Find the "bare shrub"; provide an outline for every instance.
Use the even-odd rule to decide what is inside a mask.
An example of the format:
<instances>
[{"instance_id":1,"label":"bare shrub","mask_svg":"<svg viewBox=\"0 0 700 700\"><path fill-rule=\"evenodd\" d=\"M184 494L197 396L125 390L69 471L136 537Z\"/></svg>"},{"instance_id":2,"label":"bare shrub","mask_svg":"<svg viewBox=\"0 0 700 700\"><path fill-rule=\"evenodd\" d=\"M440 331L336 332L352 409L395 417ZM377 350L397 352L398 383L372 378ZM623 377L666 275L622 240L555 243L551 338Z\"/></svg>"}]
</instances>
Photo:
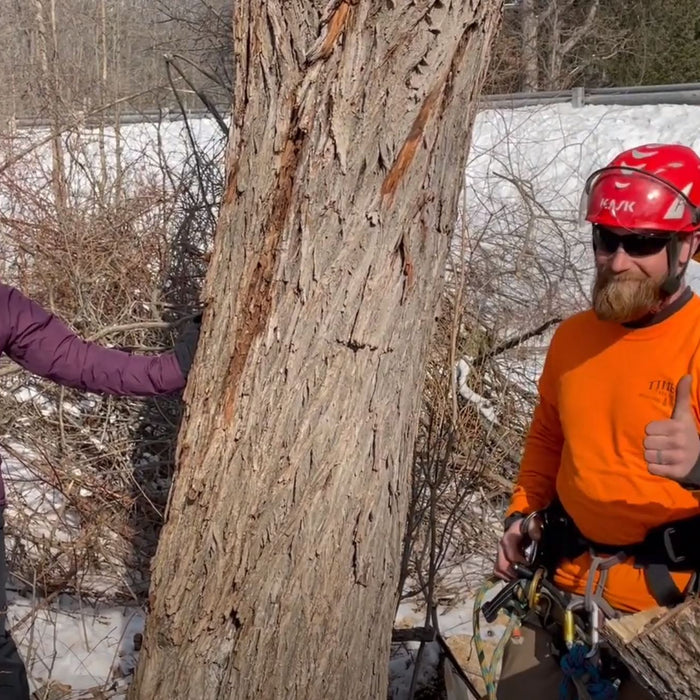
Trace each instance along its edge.
<instances>
[{"instance_id":1,"label":"bare shrub","mask_svg":"<svg viewBox=\"0 0 700 700\"><path fill-rule=\"evenodd\" d=\"M458 602L490 573L504 509L518 468L523 441L536 399L536 383L550 337L560 320L587 303L591 269L587 245L575 233L576 194L568 173L554 186L550 174L562 167L556 154L536 163L525 161L530 150L524 141L532 115L494 112L480 115L482 121L479 144L472 146L459 222L428 362L419 430L415 450L412 497L404 551L404 597L419 596L426 600L426 624L437 626L437 606ZM565 147L585 151L585 143L570 142Z\"/></svg>"},{"instance_id":2,"label":"bare shrub","mask_svg":"<svg viewBox=\"0 0 700 700\"><path fill-rule=\"evenodd\" d=\"M64 137L69 195L64 206L57 206L50 183L54 171L44 149L33 150L0 174L0 199L7 203L0 221L2 278L58 315L85 338L144 354L170 349L181 325L195 312L212 234L212 207L221 184L216 159L223 144L213 145L213 155L186 144L175 162L164 134L157 128L142 147L132 138L129 158L114 159L114 140L99 144L110 156L106 165L95 157L94 133L68 132ZM28 374L6 359L0 370L0 445L7 462L5 470L8 492L7 530L11 568L19 585L49 597L61 592L75 592L85 597L134 598L140 601L147 590L149 559L163 516L173 469L173 451L180 413L179 397L141 401L90 395L67 389ZM5 142L5 158L11 158L19 144Z\"/></svg>"}]
</instances>

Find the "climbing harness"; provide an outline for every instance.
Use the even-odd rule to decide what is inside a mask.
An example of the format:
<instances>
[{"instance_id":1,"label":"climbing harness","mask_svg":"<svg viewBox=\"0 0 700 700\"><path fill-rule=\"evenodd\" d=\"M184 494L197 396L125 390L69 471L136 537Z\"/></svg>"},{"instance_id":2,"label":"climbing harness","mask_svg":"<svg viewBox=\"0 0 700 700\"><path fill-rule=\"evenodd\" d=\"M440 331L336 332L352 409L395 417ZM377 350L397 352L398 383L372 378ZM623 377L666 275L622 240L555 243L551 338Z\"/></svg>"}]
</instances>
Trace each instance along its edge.
<instances>
[{"instance_id":1,"label":"climbing harness","mask_svg":"<svg viewBox=\"0 0 700 700\"><path fill-rule=\"evenodd\" d=\"M563 675L560 690L560 700L567 700L573 686L580 700L614 700L626 670L622 664L600 651L600 626L604 617L613 618L619 615L603 597L609 570L626 559L629 553L620 547L604 546L602 552L583 537L560 505L556 502L552 508L531 514L521 522L521 531L526 538L525 554L527 565L513 564L517 578L504 586L491 600L486 601L487 593L500 581L494 577L487 580L477 593L473 613L474 642L488 700L495 700L499 671L505 649L523 619L532 611L543 621L555 621L561 632L560 664ZM584 597L561 592L549 580L560 561L583 553L587 549L592 557ZM500 609L509 616L505 632L497 644L491 659L487 661L483 639L481 635L480 614L490 623L496 618ZM656 562L660 558L659 549L636 546L635 553L654 554ZM660 542L668 541L668 535L661 534ZM531 538L532 532L536 533L536 539Z\"/></svg>"},{"instance_id":2,"label":"climbing harness","mask_svg":"<svg viewBox=\"0 0 700 700\"><path fill-rule=\"evenodd\" d=\"M601 593L594 591L587 597L569 596L560 591L547 579L545 569L541 567L533 571L527 567L515 564L518 578L504 586L491 600L486 601L487 594L500 581L494 577L487 579L475 597L473 613L473 639L488 700L496 700L498 676L506 646L516 634L523 618L531 611L538 611L543 620L555 619L553 612L555 605L559 611L561 634L560 664L563 676L560 688L560 700L568 700L573 686L580 700L615 700L620 686L623 668L601 655L599 629L602 616L601 606L595 600ZM501 609L508 615L508 622L504 633L498 641L491 659L487 660L480 619L482 614L487 622L493 622ZM597 564L603 580L608 567L602 568L609 560Z\"/></svg>"},{"instance_id":3,"label":"climbing harness","mask_svg":"<svg viewBox=\"0 0 700 700\"><path fill-rule=\"evenodd\" d=\"M692 572L700 570L700 548L696 547L700 532L700 516L694 516L661 525L650 530L642 542L623 544L608 544L592 541L582 534L559 500L555 499L547 508L529 516L542 519L542 531L547 534L537 546L537 562L546 568L550 576L563 559L571 560L588 551L593 557L606 562L612 557L616 559L608 567L631 556L643 570L647 586L658 604L669 607L681 603L692 589L681 591L677 588L671 576L671 572L678 571Z\"/></svg>"},{"instance_id":4,"label":"climbing harness","mask_svg":"<svg viewBox=\"0 0 700 700\"><path fill-rule=\"evenodd\" d=\"M683 519L652 528L642 542L621 545L597 543L584 536L556 498L547 509L529 514L521 522L521 531L525 538L525 553L527 566L515 564L517 578L503 587L491 600L485 602L487 593L500 581L492 577L486 581L475 598L473 615L474 641L489 700L495 700L498 674L505 648L524 616L535 611L543 620L554 619L551 614L556 606L560 614L556 622L561 625L563 646L560 652L560 663L563 674L559 697L565 700L574 686L581 700L611 700L615 698L626 668L608 654L600 654L600 626L604 618L616 618L618 614L603 597L610 568L632 556L643 570L649 590L660 605L671 606L679 603L700 584L700 549L696 545L700 526L700 516ZM570 595L558 590L549 580L562 560L573 560L585 552L591 555L591 563L583 596ZM509 616L509 621L491 659L487 662L480 626L480 613L491 623L502 608ZM696 571L687 590L679 591L671 576L672 571Z\"/></svg>"}]
</instances>

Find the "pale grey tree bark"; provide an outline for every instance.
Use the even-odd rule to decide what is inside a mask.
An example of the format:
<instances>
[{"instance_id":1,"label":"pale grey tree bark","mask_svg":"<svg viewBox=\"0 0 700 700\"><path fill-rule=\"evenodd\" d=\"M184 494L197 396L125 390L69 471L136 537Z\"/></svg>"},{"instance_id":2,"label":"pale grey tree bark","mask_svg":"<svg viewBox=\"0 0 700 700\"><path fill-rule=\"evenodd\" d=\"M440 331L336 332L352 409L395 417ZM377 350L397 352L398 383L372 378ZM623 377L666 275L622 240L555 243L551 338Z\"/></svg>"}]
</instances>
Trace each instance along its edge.
<instances>
[{"instance_id":1,"label":"pale grey tree bark","mask_svg":"<svg viewBox=\"0 0 700 700\"><path fill-rule=\"evenodd\" d=\"M539 67L538 20L536 12L536 0L521 0L520 8L521 18L521 33L522 48L521 52L522 62L522 89L527 92L536 91L539 87Z\"/></svg>"},{"instance_id":2,"label":"pale grey tree bark","mask_svg":"<svg viewBox=\"0 0 700 700\"><path fill-rule=\"evenodd\" d=\"M425 358L456 215L476 103L500 9L499 0L275 1L243 0L234 4L235 91L225 193L204 296L207 306L198 353L186 393L187 414L179 437L177 478L153 570L149 619L131 699L156 700L226 698L306 700L386 697L388 653L395 606L413 446Z\"/></svg>"}]
</instances>

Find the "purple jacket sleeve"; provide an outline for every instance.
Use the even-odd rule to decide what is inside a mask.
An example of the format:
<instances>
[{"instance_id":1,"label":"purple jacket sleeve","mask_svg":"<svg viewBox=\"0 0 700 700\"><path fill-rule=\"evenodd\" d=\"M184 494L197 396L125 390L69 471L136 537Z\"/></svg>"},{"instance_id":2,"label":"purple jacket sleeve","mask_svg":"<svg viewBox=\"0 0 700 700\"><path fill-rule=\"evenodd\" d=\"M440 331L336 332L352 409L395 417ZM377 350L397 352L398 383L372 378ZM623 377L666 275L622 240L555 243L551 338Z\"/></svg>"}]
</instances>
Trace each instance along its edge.
<instances>
[{"instance_id":1,"label":"purple jacket sleeve","mask_svg":"<svg viewBox=\"0 0 700 700\"><path fill-rule=\"evenodd\" d=\"M17 363L33 373L50 379L60 384L92 392L128 396L150 396L174 392L183 388L186 382L174 353L170 352L155 356L141 356L87 342L76 335L56 316L48 312L14 288L0 283L0 347Z\"/></svg>"}]
</instances>

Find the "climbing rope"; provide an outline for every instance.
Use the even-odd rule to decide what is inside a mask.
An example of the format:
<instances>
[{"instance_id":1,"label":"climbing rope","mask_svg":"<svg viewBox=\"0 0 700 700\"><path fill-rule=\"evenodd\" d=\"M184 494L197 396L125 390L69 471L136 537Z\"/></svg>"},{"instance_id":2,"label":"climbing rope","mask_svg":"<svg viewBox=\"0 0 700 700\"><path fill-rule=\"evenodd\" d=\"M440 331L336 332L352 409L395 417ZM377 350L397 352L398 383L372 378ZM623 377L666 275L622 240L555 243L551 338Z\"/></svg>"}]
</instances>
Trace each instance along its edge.
<instances>
[{"instance_id":1,"label":"climbing rope","mask_svg":"<svg viewBox=\"0 0 700 700\"><path fill-rule=\"evenodd\" d=\"M504 651L507 644L520 622L516 614L510 615L505 632L497 644L490 662L487 663L484 644L480 631L480 619L481 609L486 595L500 580L492 576L485 581L476 594L474 602L472 619L473 631L473 639L481 672L485 685L488 700L496 700L496 694L498 679L498 673Z\"/></svg>"},{"instance_id":2,"label":"climbing rope","mask_svg":"<svg viewBox=\"0 0 700 700\"><path fill-rule=\"evenodd\" d=\"M539 570L528 574L528 581L523 589L522 583L515 581L505 587L486 603L485 599L490 590L501 581L495 577L488 578L478 590L474 600L472 621L473 627L473 639L488 700L496 700L498 677L505 648L511 639L526 611L536 609L541 601L553 602L563 608L564 604L543 578L544 570ZM563 676L559 691L560 700L568 700L572 687L578 700L617 700L619 682L603 677L597 655L592 653L592 647L581 641L575 642L573 618L566 625L566 615L572 613L569 606L565 611L564 637L567 642L568 651L560 658L560 665ZM491 659L487 662L485 646L480 627L481 613L488 620L493 620L498 609L508 611L509 617L505 632L497 644ZM544 598L540 594L542 587L546 588ZM570 627L571 632L568 636L565 631Z\"/></svg>"},{"instance_id":3,"label":"climbing rope","mask_svg":"<svg viewBox=\"0 0 700 700\"><path fill-rule=\"evenodd\" d=\"M587 645L577 643L562 657L560 663L563 675L559 693L560 700L568 700L571 686L575 686L578 698L586 698L586 700L615 700L618 695L618 686L610 680L602 677L598 665L587 656L590 650Z\"/></svg>"}]
</instances>

